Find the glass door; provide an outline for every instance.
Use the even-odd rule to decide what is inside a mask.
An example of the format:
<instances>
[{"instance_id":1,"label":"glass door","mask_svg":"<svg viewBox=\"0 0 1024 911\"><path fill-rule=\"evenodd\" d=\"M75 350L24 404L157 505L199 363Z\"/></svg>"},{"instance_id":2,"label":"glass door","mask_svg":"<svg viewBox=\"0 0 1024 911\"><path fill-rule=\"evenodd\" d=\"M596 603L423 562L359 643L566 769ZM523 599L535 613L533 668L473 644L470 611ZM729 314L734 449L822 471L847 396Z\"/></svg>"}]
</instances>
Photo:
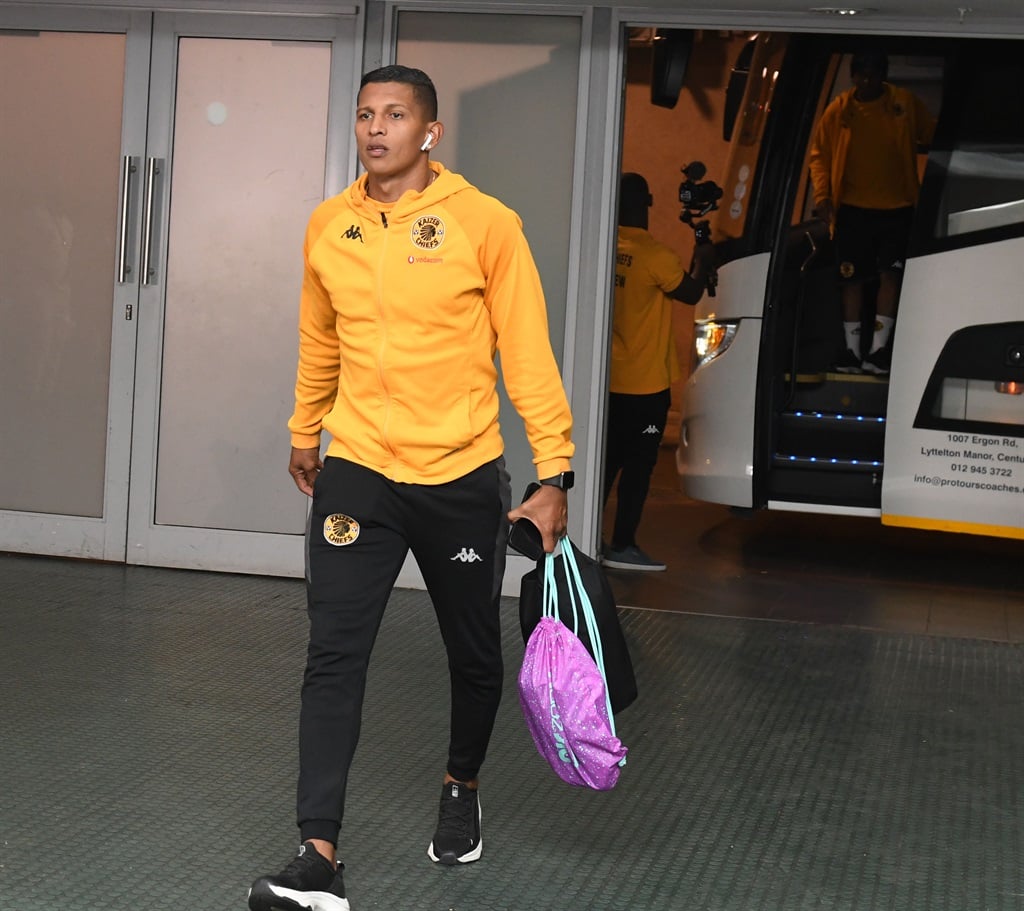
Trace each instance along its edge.
<instances>
[{"instance_id":1,"label":"glass door","mask_svg":"<svg viewBox=\"0 0 1024 911\"><path fill-rule=\"evenodd\" d=\"M307 217L320 199L347 183L353 82L358 69L354 18L140 13L80 14L26 7L0 11L0 95L4 128L0 141L0 420L15 431L0 435L0 458L9 469L0 480L0 549L186 567L299 575L306 498L293 489L287 474L287 421L294 380L302 238ZM346 125L328 135L328 122Z\"/></svg>"},{"instance_id":2,"label":"glass door","mask_svg":"<svg viewBox=\"0 0 1024 911\"><path fill-rule=\"evenodd\" d=\"M157 14L154 21L149 128L143 183L142 279L138 311L139 332L127 558L132 563L292 575L303 573L302 542L308 500L296 491L287 471L290 446L286 423L292 407L297 346L297 307L302 274L302 241L309 214L323 198L329 161L347 161L355 62L352 22L337 19ZM328 136L328 121L341 125Z\"/></svg>"},{"instance_id":3,"label":"glass door","mask_svg":"<svg viewBox=\"0 0 1024 911\"><path fill-rule=\"evenodd\" d=\"M135 300L135 246L127 228L138 213L129 202L138 177L126 150L143 148L147 104L150 15L131 12L90 13L11 7L0 9L0 279L0 459L0 549L116 560L124 557L136 323L123 317Z\"/></svg>"}]
</instances>

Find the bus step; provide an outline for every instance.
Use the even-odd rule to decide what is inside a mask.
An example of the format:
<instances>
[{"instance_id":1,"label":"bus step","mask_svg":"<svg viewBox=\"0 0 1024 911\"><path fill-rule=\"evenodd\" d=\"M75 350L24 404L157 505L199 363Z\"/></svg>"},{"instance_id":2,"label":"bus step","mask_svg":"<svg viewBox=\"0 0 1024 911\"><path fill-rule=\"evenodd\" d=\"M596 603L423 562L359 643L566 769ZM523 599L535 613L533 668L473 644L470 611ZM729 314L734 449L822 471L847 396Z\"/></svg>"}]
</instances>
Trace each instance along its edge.
<instances>
[{"instance_id":1,"label":"bus step","mask_svg":"<svg viewBox=\"0 0 1024 911\"><path fill-rule=\"evenodd\" d=\"M885 415L888 395L888 383L886 379L867 375L847 375L835 373L820 374L818 382L799 382L793 387L787 406L788 410L820 411L835 413L849 413Z\"/></svg>"},{"instance_id":2,"label":"bus step","mask_svg":"<svg viewBox=\"0 0 1024 911\"><path fill-rule=\"evenodd\" d=\"M810 455L776 452L772 458L772 468L795 469L805 472L832 472L839 471L853 473L868 473L881 472L884 463L881 458L866 458Z\"/></svg>"},{"instance_id":3,"label":"bus step","mask_svg":"<svg viewBox=\"0 0 1024 911\"><path fill-rule=\"evenodd\" d=\"M884 446L885 420L883 416L818 411L790 411L781 415L778 425L777 451L796 456L834 456L842 459L875 460L882 458Z\"/></svg>"},{"instance_id":4,"label":"bus step","mask_svg":"<svg viewBox=\"0 0 1024 911\"><path fill-rule=\"evenodd\" d=\"M873 464L861 463L855 466L835 464L828 460L777 463L773 460L768 479L768 499L787 502L870 508L880 508L882 469L881 463Z\"/></svg>"}]
</instances>

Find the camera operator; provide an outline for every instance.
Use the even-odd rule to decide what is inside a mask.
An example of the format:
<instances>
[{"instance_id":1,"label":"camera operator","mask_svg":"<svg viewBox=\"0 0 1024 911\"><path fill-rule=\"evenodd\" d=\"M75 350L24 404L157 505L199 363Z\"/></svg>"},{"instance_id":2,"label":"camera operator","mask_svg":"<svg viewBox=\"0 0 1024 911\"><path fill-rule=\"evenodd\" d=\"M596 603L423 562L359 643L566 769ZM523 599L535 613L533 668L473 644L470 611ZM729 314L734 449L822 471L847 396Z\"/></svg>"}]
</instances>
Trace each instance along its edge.
<instances>
[{"instance_id":1,"label":"camera operator","mask_svg":"<svg viewBox=\"0 0 1024 911\"><path fill-rule=\"evenodd\" d=\"M603 549L602 562L608 568L637 571L665 571L666 566L637 547L636 535L663 435L671 399L670 386L680 374L672 328L673 300L692 305L699 302L714 273L714 249L710 242L696 244L689 273L676 253L648 233L648 211L653 202L646 180L638 173L624 173L620 183L609 404L604 487L605 503L618 475L617 504L610 546Z\"/></svg>"}]
</instances>

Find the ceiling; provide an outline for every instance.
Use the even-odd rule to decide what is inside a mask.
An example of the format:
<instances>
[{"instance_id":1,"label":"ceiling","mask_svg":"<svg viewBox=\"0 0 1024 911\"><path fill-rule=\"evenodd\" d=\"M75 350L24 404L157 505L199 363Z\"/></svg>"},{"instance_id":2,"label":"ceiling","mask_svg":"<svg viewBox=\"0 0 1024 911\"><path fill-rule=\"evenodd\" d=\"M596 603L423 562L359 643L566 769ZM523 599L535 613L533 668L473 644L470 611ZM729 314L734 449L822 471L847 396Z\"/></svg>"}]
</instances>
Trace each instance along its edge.
<instances>
[{"instance_id":1,"label":"ceiling","mask_svg":"<svg viewBox=\"0 0 1024 911\"><path fill-rule=\"evenodd\" d=\"M587 6L616 9L619 20L638 25L687 25L691 27L748 29L765 28L811 31L851 31L869 33L959 34L965 37L1024 37L1024 0L864 0L849 6L860 6L863 12L853 16L810 11L814 8L841 8L844 4L830 0L656 0L448 0L440 6L450 9L496 6L537 8L566 6L576 10ZM0 7L14 4L161 8L176 9L237 9L319 11L355 6L348 0L163 0L0 0ZM438 8L438 0L393 0L400 6Z\"/></svg>"},{"instance_id":2,"label":"ceiling","mask_svg":"<svg viewBox=\"0 0 1024 911\"><path fill-rule=\"evenodd\" d=\"M639 23L653 23L666 16L731 27L774 27L797 28L801 30L887 32L895 30L947 34L953 32L969 36L985 35L995 37L1024 36L1024 0L871 0L847 5L829 0L725 0L713 5L704 0L688 3L677 0L591 0L595 6L619 8L621 18L634 20ZM823 11L858 7L862 12L852 15ZM574 0L547 0L557 5Z\"/></svg>"}]
</instances>

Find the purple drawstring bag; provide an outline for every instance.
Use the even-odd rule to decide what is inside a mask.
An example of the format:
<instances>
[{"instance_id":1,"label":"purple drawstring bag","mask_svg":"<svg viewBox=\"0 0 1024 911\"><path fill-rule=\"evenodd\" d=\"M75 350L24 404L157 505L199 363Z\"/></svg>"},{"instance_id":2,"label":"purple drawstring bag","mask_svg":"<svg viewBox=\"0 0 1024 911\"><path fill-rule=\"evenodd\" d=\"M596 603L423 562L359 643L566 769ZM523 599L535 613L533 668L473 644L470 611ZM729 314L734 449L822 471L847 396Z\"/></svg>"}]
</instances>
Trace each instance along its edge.
<instances>
[{"instance_id":1,"label":"purple drawstring bag","mask_svg":"<svg viewBox=\"0 0 1024 911\"><path fill-rule=\"evenodd\" d=\"M518 679L519 696L526 724L540 753L563 780L572 785L610 791L617 783L621 768L626 762L627 749L617 737L603 667L603 652L592 607L581 578L567 537L556 552L545 556L542 617L530 635ZM560 564L566 575L574 625L571 629L559 619L555 578L556 564ZM594 649L593 658L576 634L582 619Z\"/></svg>"}]
</instances>

